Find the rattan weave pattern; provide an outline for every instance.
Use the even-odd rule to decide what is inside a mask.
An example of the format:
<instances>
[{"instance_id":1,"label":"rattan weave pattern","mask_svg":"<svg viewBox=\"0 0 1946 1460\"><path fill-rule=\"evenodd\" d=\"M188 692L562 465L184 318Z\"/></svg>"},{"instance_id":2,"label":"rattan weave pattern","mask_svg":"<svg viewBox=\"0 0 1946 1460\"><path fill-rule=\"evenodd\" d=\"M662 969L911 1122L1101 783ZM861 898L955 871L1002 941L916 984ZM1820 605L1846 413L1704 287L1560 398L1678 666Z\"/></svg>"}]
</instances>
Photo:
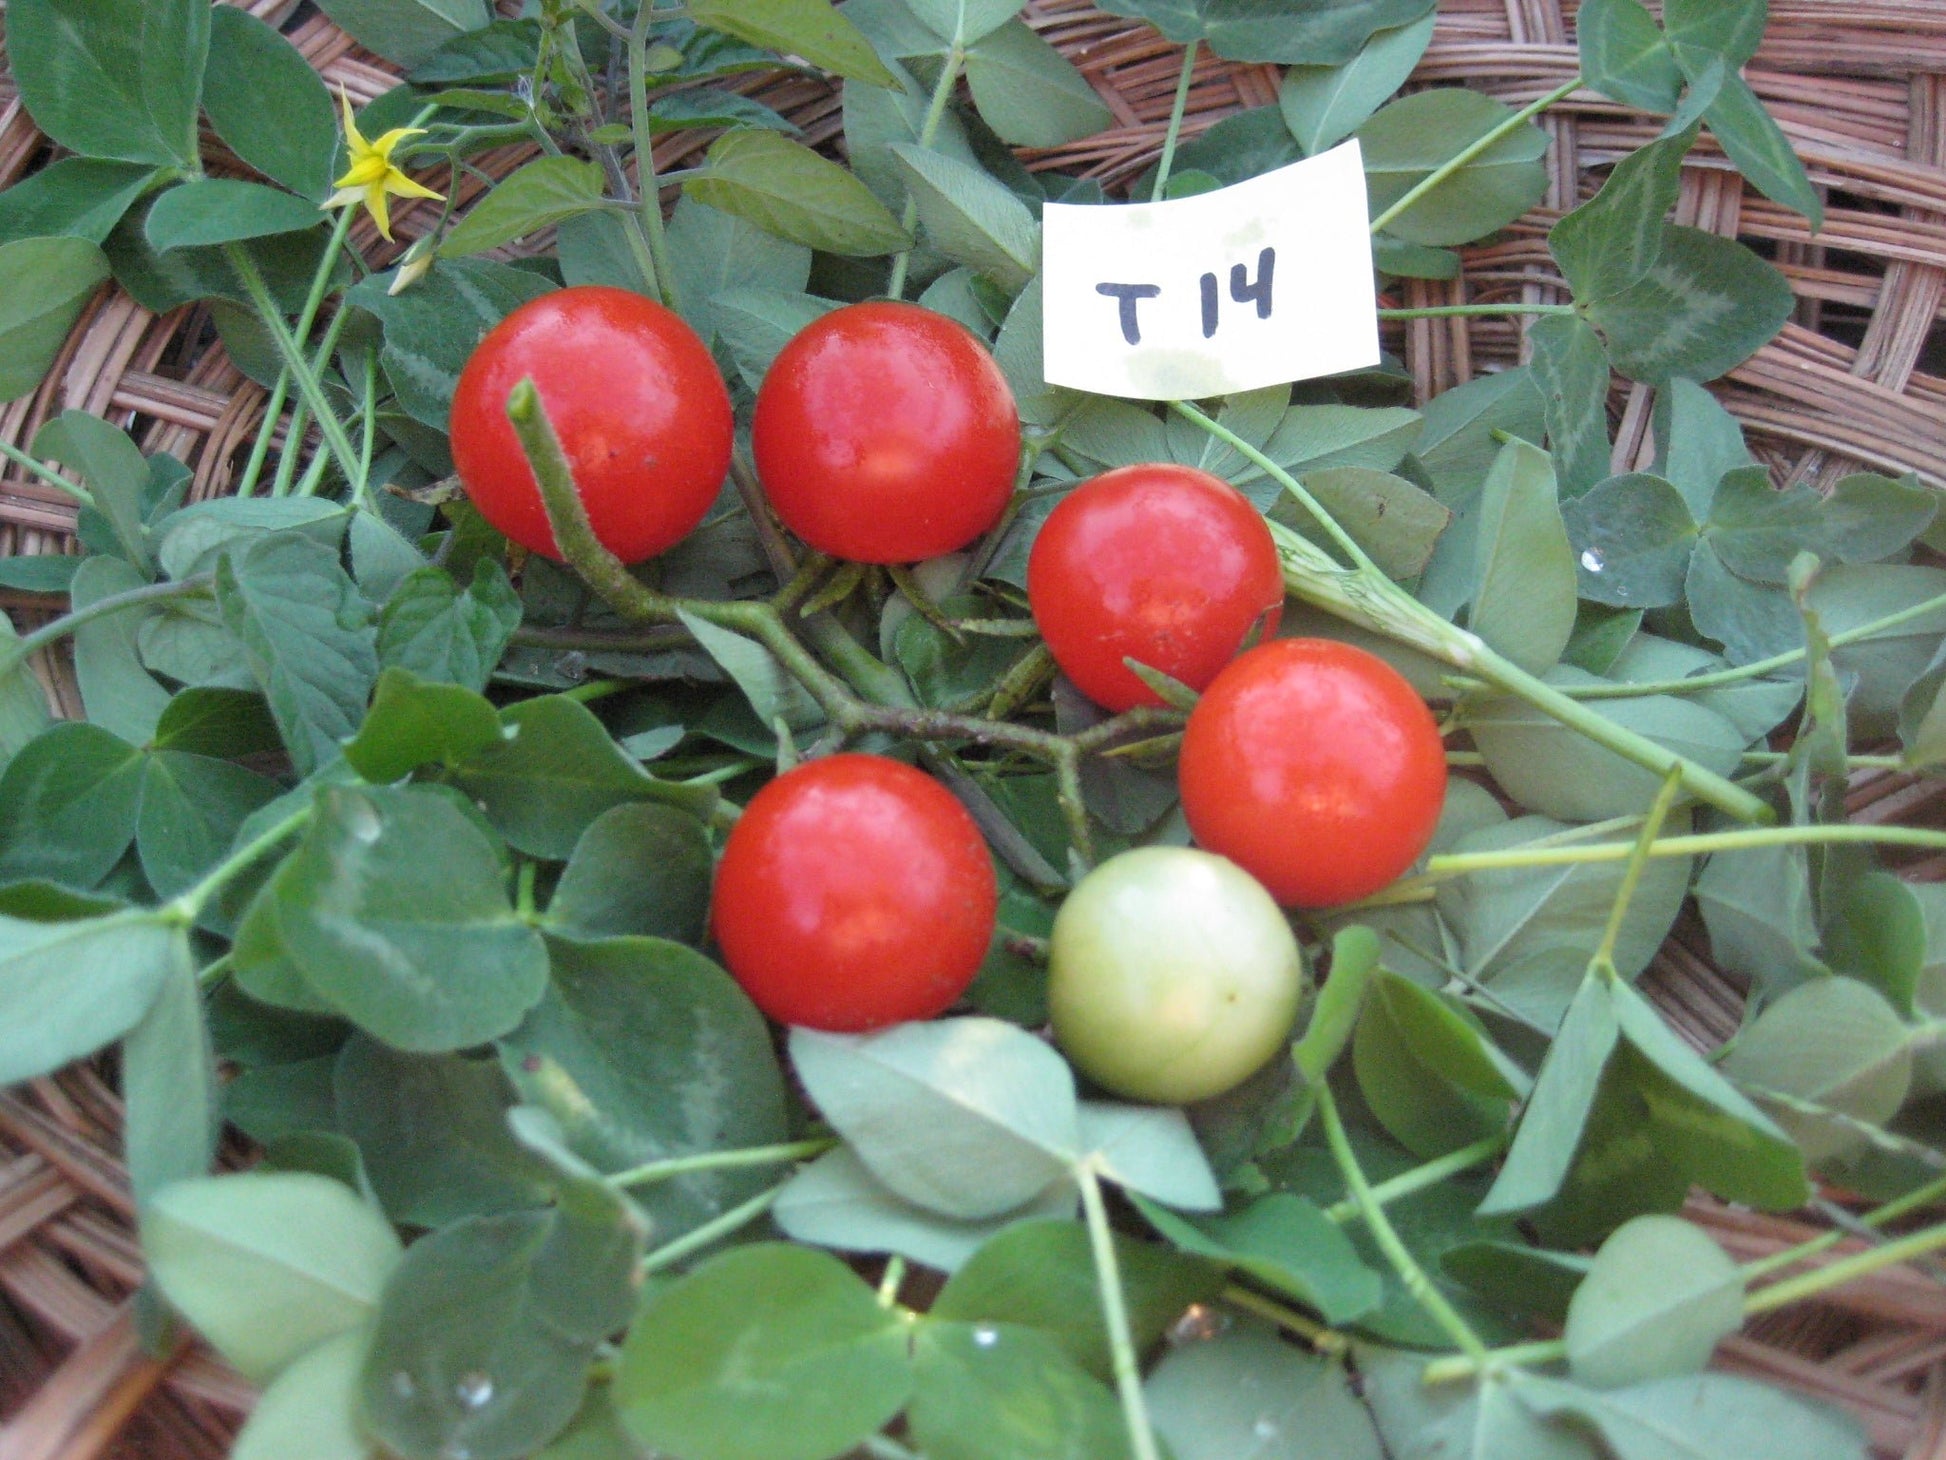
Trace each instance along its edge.
<instances>
[{"instance_id":1,"label":"rattan weave pattern","mask_svg":"<svg viewBox=\"0 0 1946 1460\"><path fill-rule=\"evenodd\" d=\"M1946 483L1946 7L1934 0L1772 0L1770 33L1747 75L1805 157L1829 207L1822 233L1748 189L1707 140L1686 165L1679 221L1741 238L1779 262L1799 296L1786 332L1716 387L1780 478L1825 483L1860 465ZM0 1096L0 1460L183 1459L221 1455L250 1389L190 1344L157 1362L137 1342L132 1294L140 1279L125 1178L117 1162L119 1105L101 1073L89 1067ZM167 450L192 466L195 498L224 493L258 429L266 396L231 366L197 305L158 318L109 288L91 303L41 390L0 410L0 433L24 446L44 419L67 408L96 412L131 428L145 450ZM1946 1276L1909 1267L1854 1284L1817 1303L1775 1313L1723 1347L1720 1363L1847 1404L1864 1419L1881 1454L1946 1460ZM1657 124L1582 90L1548 113L1553 181L1544 205L1496 241L1468 250L1460 280L1402 285L1396 302L1413 306L1564 299L1544 241L1552 221L1598 188L1606 166L1652 137ZM1027 160L1124 184L1149 165L1163 138L1182 53L1144 26L1099 12L1086 0L1031 0L1028 19L1077 63L1115 114L1110 131ZM1574 0L1441 0L1438 32L1413 84L1465 84L1520 105L1575 75ZM1422 399L1520 360L1525 342L1516 321L1464 318L1413 322L1390 332ZM1699 923L1680 924L1644 981L1675 1026L1700 1046L1718 1043L1736 1028L1742 992L1712 965ZM359 103L388 89L393 73L297 0L240 0L244 8L279 25L328 81ZM0 555L70 551L71 506L10 468L0 475ZM1203 53L1189 97L1187 132L1277 98L1275 69L1226 63ZM1945 786L1877 772L1859 777L1852 808L1861 819L1937 819ZM1694 1205L1691 1210L1741 1260L1770 1253L1807 1235L1804 1223ZM835 92L796 76L754 83L815 144L836 144L841 125ZM51 151L17 101L0 54L0 187L46 163ZM1620 382L1611 400L1618 470L1646 461L1652 392ZM0 592L0 606L27 623L48 615L53 603ZM57 705L79 712L65 668L47 663L42 674ZM396 211L401 249L433 216L408 204ZM353 234L368 259L389 256L366 221ZM672 165L700 142L676 133L658 159ZM480 160L498 174L525 159L512 150ZM1946 877L1946 858L1911 866L1909 876Z\"/></svg>"}]
</instances>

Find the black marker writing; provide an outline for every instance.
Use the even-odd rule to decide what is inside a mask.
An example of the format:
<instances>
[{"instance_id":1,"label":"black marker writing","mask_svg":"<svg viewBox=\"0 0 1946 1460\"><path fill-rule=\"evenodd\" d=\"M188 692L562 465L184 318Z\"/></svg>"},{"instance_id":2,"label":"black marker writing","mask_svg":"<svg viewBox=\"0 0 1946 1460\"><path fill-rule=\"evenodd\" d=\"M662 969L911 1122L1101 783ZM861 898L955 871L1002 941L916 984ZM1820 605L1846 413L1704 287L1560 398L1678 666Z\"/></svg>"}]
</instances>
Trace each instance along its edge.
<instances>
[{"instance_id":1,"label":"black marker writing","mask_svg":"<svg viewBox=\"0 0 1946 1460\"><path fill-rule=\"evenodd\" d=\"M1272 311L1273 275L1276 257L1274 248L1266 247L1261 250L1258 261L1258 277L1254 284L1250 283L1246 267L1240 263L1231 268L1230 290L1233 300L1239 303L1255 302L1257 317L1263 319L1268 318Z\"/></svg>"},{"instance_id":2,"label":"black marker writing","mask_svg":"<svg viewBox=\"0 0 1946 1460\"><path fill-rule=\"evenodd\" d=\"M1130 345L1138 344L1141 338L1136 306L1140 300L1155 298L1162 292L1159 285L1100 283L1096 288L1099 294L1117 299L1119 304L1119 322L1124 339Z\"/></svg>"}]
</instances>

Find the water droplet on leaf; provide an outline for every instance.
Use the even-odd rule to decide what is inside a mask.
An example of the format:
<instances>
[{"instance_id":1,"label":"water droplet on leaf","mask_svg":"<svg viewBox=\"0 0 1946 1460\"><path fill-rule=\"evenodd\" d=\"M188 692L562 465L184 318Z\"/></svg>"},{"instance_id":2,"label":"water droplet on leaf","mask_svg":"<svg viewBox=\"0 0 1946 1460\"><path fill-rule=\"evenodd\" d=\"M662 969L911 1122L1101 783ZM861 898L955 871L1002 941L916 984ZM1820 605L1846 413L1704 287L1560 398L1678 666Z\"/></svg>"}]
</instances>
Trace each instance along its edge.
<instances>
[{"instance_id":1,"label":"water droplet on leaf","mask_svg":"<svg viewBox=\"0 0 1946 1460\"><path fill-rule=\"evenodd\" d=\"M1601 552L1592 548L1584 550L1580 556L1580 563L1583 569L1590 573L1600 573L1605 565L1605 560Z\"/></svg>"},{"instance_id":2,"label":"water droplet on leaf","mask_svg":"<svg viewBox=\"0 0 1946 1460\"><path fill-rule=\"evenodd\" d=\"M463 1408L477 1409L488 1403L493 1398L494 1386L491 1377L482 1371L469 1371L459 1377L455 1385L455 1396Z\"/></svg>"},{"instance_id":3,"label":"water droplet on leaf","mask_svg":"<svg viewBox=\"0 0 1946 1460\"><path fill-rule=\"evenodd\" d=\"M984 1324L974 1327L972 1337L976 1346L985 1349L994 1347L999 1340L999 1333L993 1326Z\"/></svg>"}]
</instances>

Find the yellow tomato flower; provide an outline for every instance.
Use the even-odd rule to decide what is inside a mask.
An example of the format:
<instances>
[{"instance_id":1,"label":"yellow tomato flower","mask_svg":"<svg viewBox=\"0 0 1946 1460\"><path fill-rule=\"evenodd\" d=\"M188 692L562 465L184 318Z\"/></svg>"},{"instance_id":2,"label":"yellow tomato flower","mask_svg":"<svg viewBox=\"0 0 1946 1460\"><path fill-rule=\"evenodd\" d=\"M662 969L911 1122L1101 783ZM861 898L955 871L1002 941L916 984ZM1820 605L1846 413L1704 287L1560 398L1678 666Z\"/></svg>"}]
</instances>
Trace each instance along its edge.
<instances>
[{"instance_id":1,"label":"yellow tomato flower","mask_svg":"<svg viewBox=\"0 0 1946 1460\"><path fill-rule=\"evenodd\" d=\"M322 206L327 209L363 202L375 221L382 236L391 241L388 196L440 199L444 196L410 179L390 158L400 141L423 132L423 128L396 128L368 142L357 128L348 94L341 88L345 136L350 156L350 167L335 183L337 190Z\"/></svg>"}]
</instances>

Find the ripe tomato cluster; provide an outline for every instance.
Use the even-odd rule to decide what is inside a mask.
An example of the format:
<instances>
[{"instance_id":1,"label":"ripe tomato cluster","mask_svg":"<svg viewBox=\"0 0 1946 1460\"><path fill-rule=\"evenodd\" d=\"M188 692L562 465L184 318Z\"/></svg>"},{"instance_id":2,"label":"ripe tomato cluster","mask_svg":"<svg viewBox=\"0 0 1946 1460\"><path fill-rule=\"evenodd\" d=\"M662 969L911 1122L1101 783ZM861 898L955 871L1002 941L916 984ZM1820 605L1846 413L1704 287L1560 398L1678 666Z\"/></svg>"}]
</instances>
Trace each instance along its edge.
<instances>
[{"instance_id":1,"label":"ripe tomato cluster","mask_svg":"<svg viewBox=\"0 0 1946 1460\"><path fill-rule=\"evenodd\" d=\"M1444 798L1445 755L1434 719L1404 678L1370 653L1333 641L1273 638L1284 599L1279 555L1263 516L1228 482L1187 466L1158 463L1113 469L1074 488L1046 519L1028 559L1028 604L1053 660L1082 692L1114 712L1162 702L1131 661L1202 693L1185 730L1178 773L1184 813L1199 848L1149 848L1111 858L1072 889L1048 945L1053 1033L1079 1069L1106 1088L1135 1098L1179 1102L1221 1093L1264 1063L1286 1041L1304 991L1303 961L1282 908L1332 906L1374 893L1408 868L1428 844ZM710 923L727 965L763 1012L782 1022L850 1032L937 1015L957 1002L982 965L996 929L994 865L972 816L934 779L887 757L842 753L776 776L751 801L725 841ZM760 481L778 518L811 548L858 562L899 563L959 550L1000 522L1014 493L1021 428L1006 380L981 343L957 323L916 305L876 302L837 308L799 333L776 358L756 398L752 444ZM734 449L730 399L706 346L675 313L626 290L584 287L552 292L515 311L482 341L458 382L451 421L454 462L474 504L509 539L549 557L559 554L535 481L504 411L509 391L530 378L564 451L596 538L627 563L662 553L697 526L717 498Z\"/></svg>"}]
</instances>

